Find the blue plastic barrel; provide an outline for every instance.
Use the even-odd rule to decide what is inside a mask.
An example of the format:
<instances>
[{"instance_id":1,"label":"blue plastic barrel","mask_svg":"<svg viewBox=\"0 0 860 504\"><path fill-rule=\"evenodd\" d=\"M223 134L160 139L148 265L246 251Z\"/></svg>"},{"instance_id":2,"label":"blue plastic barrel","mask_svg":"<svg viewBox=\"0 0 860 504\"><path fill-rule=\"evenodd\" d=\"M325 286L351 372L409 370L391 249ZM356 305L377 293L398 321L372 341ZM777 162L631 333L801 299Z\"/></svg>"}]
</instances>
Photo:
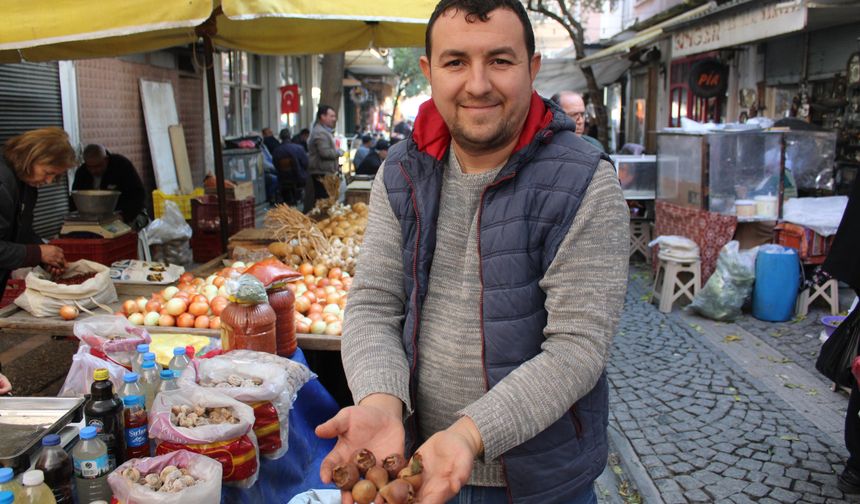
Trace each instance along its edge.
<instances>
[{"instance_id":1,"label":"blue plastic barrel","mask_svg":"<svg viewBox=\"0 0 860 504\"><path fill-rule=\"evenodd\" d=\"M801 267L797 252L793 249L775 245L773 246L763 246L759 251L756 258L756 274L752 308L754 317L762 321L781 322L791 319L794 313L796 300L801 280Z\"/></svg>"}]
</instances>

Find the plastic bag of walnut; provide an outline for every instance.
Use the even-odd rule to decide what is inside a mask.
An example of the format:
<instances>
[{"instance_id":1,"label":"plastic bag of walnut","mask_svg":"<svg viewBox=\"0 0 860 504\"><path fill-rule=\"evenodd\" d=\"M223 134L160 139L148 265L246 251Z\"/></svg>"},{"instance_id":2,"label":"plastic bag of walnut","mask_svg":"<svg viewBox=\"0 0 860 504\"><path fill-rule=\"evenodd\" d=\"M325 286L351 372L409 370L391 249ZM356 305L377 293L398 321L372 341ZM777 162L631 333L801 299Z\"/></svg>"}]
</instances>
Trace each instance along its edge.
<instances>
[{"instance_id":1,"label":"plastic bag of walnut","mask_svg":"<svg viewBox=\"0 0 860 504\"><path fill-rule=\"evenodd\" d=\"M150 412L149 437L156 442L156 454L161 455L183 449L209 457L221 463L223 470L222 480L226 485L249 488L257 481L259 469L259 451L253 427L255 419L252 408L237 400L211 389L192 386L171 391L161 392L156 397Z\"/></svg>"},{"instance_id":2,"label":"plastic bag of walnut","mask_svg":"<svg viewBox=\"0 0 860 504\"><path fill-rule=\"evenodd\" d=\"M222 465L209 457L183 450L155 457L131 459L120 466L108 476L108 481L115 499L125 504L186 504L192 502L219 502L221 497Z\"/></svg>"},{"instance_id":3,"label":"plastic bag of walnut","mask_svg":"<svg viewBox=\"0 0 860 504\"><path fill-rule=\"evenodd\" d=\"M187 387L192 383L202 388L213 389L244 403L253 408L255 419L254 428L261 456L271 459L277 459L286 454L288 447L290 401L287 389L287 374L284 369L275 365L261 362L238 362L220 358L194 360L184 371L179 382L180 388Z\"/></svg>"}]
</instances>

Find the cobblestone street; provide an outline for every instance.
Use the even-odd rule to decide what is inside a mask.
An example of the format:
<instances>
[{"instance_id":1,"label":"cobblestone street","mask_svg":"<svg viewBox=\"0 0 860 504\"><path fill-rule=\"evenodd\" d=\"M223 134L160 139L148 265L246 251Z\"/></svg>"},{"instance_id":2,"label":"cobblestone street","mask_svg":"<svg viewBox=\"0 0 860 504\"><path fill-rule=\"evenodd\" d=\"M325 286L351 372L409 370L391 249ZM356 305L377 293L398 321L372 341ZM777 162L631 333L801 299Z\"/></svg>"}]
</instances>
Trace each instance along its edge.
<instances>
[{"instance_id":1,"label":"cobblestone street","mask_svg":"<svg viewBox=\"0 0 860 504\"><path fill-rule=\"evenodd\" d=\"M813 367L819 346L819 311L813 310L805 320L766 324L746 315L733 324L717 323L684 313L676 307L673 313L663 314L647 302L650 275L646 268L631 266L631 280L608 371L612 387L610 413L611 441L625 471L622 477L638 490L642 503L730 502L793 503L850 502L835 485L847 454L841 438L847 395L834 392ZM604 497L611 491L601 486Z\"/></svg>"}]
</instances>

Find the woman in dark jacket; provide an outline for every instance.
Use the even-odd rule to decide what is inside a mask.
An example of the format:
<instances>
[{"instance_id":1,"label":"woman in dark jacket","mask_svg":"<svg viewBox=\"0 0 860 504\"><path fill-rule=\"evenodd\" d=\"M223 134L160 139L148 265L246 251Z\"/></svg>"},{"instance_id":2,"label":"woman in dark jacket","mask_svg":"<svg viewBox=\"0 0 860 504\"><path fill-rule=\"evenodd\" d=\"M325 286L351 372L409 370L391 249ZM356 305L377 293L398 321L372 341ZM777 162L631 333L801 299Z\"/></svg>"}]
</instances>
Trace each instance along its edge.
<instances>
[{"instance_id":1,"label":"woman in dark jacket","mask_svg":"<svg viewBox=\"0 0 860 504\"><path fill-rule=\"evenodd\" d=\"M33 231L33 210L38 196L37 187L51 183L57 177L76 165L75 152L69 142L68 134L60 128L51 127L29 131L8 140L3 148L0 164L0 293L4 290L11 271L23 267L42 265L53 273L60 273L66 265L62 249L56 246L45 244Z\"/></svg>"},{"instance_id":2,"label":"woman in dark jacket","mask_svg":"<svg viewBox=\"0 0 860 504\"><path fill-rule=\"evenodd\" d=\"M860 296L860 183L855 181L849 200L830 251L822 268L835 278L849 285ZM849 456L846 466L838 478L838 488L847 494L860 494L860 419L857 414L860 410L860 393L857 382L853 380L845 421L845 441ZM841 324L856 326L856 321L860 314L860 306L857 306Z\"/></svg>"}]
</instances>

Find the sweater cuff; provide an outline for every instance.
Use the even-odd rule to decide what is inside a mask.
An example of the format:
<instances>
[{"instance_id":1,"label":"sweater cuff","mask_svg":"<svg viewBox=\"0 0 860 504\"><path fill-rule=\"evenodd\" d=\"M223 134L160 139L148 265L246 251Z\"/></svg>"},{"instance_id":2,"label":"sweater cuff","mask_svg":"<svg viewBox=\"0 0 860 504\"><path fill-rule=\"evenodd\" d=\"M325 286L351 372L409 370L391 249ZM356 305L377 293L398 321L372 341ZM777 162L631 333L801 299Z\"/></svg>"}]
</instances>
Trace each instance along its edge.
<instances>
[{"instance_id":1,"label":"sweater cuff","mask_svg":"<svg viewBox=\"0 0 860 504\"><path fill-rule=\"evenodd\" d=\"M354 403L357 404L366 397L372 394L379 393L387 394L396 397L400 399L404 406L404 411L403 418L405 419L413 413L408 387L408 378L404 381L403 376L396 372L375 372L370 375L366 375L366 379L362 379L350 380L349 386L352 392Z\"/></svg>"},{"instance_id":2,"label":"sweater cuff","mask_svg":"<svg viewBox=\"0 0 860 504\"><path fill-rule=\"evenodd\" d=\"M461 410L458 414L470 417L478 429L484 446L483 461L490 462L519 444L513 429L517 424L517 420L501 402L493 399L489 393Z\"/></svg>"},{"instance_id":3,"label":"sweater cuff","mask_svg":"<svg viewBox=\"0 0 860 504\"><path fill-rule=\"evenodd\" d=\"M39 244L25 244L26 250L24 263L21 267L31 267L38 266L41 262L41 250Z\"/></svg>"}]
</instances>

